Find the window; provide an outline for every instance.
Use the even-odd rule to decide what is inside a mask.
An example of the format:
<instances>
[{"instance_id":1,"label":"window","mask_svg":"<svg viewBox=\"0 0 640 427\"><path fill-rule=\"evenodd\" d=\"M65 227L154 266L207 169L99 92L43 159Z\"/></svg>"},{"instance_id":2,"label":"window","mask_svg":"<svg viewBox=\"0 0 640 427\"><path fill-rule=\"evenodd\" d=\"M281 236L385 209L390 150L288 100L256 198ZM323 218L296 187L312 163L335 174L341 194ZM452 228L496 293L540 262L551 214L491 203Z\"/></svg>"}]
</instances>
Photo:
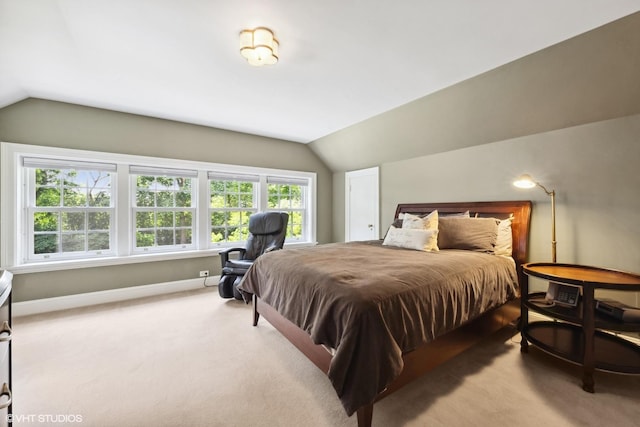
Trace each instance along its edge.
<instances>
[{"instance_id":1,"label":"window","mask_svg":"<svg viewBox=\"0 0 640 427\"><path fill-rule=\"evenodd\" d=\"M268 210L283 211L289 214L287 229L286 239L299 241L305 239L307 208L307 181L298 179L269 176L267 177L268 189Z\"/></svg>"},{"instance_id":2,"label":"window","mask_svg":"<svg viewBox=\"0 0 640 427\"><path fill-rule=\"evenodd\" d=\"M208 176L209 180L209 207L210 229L210 243L217 244L247 241L248 235L249 216L258 210L258 188L259 176L248 176L223 174L210 172Z\"/></svg>"},{"instance_id":3,"label":"window","mask_svg":"<svg viewBox=\"0 0 640 427\"><path fill-rule=\"evenodd\" d=\"M112 192L112 174L115 170L115 165L84 162L70 162L33 158L23 158L23 165L28 176L27 215L28 231L27 260L39 260L95 256L110 253L112 246L112 236L114 214Z\"/></svg>"},{"instance_id":4,"label":"window","mask_svg":"<svg viewBox=\"0 0 640 427\"><path fill-rule=\"evenodd\" d=\"M193 246L193 237L195 233L195 205L193 201L194 179L197 175L197 171L183 170L171 170L148 167L131 166L130 173L135 185L133 207L133 216L135 220L133 243L135 250L141 250L145 251L154 250L185 249Z\"/></svg>"},{"instance_id":5,"label":"window","mask_svg":"<svg viewBox=\"0 0 640 427\"><path fill-rule=\"evenodd\" d=\"M286 245L312 244L315 239L315 173L218 164L214 163L88 151L1 142L0 147L1 184L0 266L21 272L35 272L80 267L110 265L212 255L225 246L243 246L248 236L249 217L254 213L268 210L287 211L290 216Z\"/></svg>"}]
</instances>

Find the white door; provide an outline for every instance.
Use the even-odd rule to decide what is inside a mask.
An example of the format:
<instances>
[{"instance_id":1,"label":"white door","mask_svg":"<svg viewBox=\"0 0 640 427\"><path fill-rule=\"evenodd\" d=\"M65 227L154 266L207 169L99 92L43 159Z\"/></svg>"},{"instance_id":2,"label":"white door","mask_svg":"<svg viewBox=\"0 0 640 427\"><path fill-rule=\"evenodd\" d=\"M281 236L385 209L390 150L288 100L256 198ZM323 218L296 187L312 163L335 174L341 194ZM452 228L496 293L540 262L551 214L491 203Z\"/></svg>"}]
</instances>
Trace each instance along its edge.
<instances>
[{"instance_id":1,"label":"white door","mask_svg":"<svg viewBox=\"0 0 640 427\"><path fill-rule=\"evenodd\" d=\"M346 216L345 221L345 241L353 241L372 240L379 239L379 201L378 176L379 174L378 167L375 167L356 171L346 172L345 181L346 186L345 191L346 196L345 205Z\"/></svg>"}]
</instances>

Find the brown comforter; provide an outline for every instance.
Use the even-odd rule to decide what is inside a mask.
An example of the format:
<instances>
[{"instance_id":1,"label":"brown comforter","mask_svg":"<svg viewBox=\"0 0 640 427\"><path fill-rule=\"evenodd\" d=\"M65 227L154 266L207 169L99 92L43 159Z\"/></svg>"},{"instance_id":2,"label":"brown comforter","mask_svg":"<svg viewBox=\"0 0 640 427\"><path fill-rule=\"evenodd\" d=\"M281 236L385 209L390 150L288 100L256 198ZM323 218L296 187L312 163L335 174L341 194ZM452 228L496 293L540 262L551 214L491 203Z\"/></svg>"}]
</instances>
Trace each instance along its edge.
<instances>
[{"instance_id":1,"label":"brown comforter","mask_svg":"<svg viewBox=\"0 0 640 427\"><path fill-rule=\"evenodd\" d=\"M484 312L517 297L518 288L515 264L510 258L469 251L445 250L438 252L425 252L382 246L380 241L329 244L297 249L287 249L262 255L249 270L240 286L243 292L255 294L293 323L309 333L314 342L335 349L328 375L346 411L350 415L363 405L370 404L399 374L403 367L402 355L475 318Z\"/></svg>"}]
</instances>

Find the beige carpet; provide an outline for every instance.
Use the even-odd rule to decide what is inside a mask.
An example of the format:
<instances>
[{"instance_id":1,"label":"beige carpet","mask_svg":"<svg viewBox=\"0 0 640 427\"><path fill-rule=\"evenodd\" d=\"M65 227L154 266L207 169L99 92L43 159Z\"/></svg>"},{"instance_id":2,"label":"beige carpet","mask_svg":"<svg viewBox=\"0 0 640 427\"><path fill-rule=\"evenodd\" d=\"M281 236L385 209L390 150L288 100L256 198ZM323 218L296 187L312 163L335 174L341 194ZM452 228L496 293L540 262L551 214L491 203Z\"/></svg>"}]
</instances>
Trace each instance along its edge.
<instances>
[{"instance_id":1,"label":"beige carpet","mask_svg":"<svg viewBox=\"0 0 640 427\"><path fill-rule=\"evenodd\" d=\"M13 361L14 425L153 426L356 426L356 420L346 416L327 378L263 319L257 328L251 327L251 308L237 301L219 299L216 288L201 290L14 319ZM579 368L558 361L533 348L528 355L520 355L517 335L511 330L504 330L374 406L373 426L607 426L640 426L640 377L596 373L596 395L582 392Z\"/></svg>"}]
</instances>

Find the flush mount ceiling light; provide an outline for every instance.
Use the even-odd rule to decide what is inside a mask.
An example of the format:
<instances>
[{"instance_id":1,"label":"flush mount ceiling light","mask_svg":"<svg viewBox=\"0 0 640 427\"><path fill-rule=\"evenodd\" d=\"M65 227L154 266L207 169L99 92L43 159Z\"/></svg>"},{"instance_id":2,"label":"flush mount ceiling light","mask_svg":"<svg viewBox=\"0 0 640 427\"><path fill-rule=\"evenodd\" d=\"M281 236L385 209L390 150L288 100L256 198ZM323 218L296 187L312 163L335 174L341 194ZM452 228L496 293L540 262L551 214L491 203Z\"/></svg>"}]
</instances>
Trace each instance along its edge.
<instances>
[{"instance_id":1,"label":"flush mount ceiling light","mask_svg":"<svg viewBox=\"0 0 640 427\"><path fill-rule=\"evenodd\" d=\"M249 64L254 66L271 65L275 64L278 60L278 49L279 43L274 37L273 33L270 29L263 27L258 27L251 30L242 30L240 33L240 42L241 46L240 51L241 55L246 58Z\"/></svg>"}]
</instances>

